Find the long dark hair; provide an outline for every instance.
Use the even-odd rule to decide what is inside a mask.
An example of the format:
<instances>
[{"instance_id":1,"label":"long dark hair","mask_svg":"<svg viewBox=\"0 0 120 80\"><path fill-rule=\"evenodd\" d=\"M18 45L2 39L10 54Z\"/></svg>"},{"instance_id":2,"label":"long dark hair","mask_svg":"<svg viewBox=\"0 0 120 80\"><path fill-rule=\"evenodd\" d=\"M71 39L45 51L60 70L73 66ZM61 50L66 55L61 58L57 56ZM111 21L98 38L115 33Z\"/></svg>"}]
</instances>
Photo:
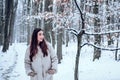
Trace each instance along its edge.
<instances>
[{"instance_id":1,"label":"long dark hair","mask_svg":"<svg viewBox=\"0 0 120 80\"><path fill-rule=\"evenodd\" d=\"M41 49L44 57L47 56L48 56L48 54L47 49L48 49L45 39L43 39L43 41L38 44L37 35L39 31L43 31L42 30L41 28L35 28L32 34L31 42L30 47L30 56L29 57L31 62L34 60L32 58L37 54L38 50L37 46L39 46Z\"/></svg>"}]
</instances>

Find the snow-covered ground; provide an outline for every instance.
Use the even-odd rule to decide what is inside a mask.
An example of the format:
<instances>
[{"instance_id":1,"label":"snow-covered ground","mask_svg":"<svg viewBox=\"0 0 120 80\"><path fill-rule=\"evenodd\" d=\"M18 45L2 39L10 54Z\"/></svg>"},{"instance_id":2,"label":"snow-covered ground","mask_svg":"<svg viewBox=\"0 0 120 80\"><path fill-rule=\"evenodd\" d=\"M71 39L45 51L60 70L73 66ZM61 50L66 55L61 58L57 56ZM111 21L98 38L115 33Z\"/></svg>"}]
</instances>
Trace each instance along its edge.
<instances>
[{"instance_id":1,"label":"snow-covered ground","mask_svg":"<svg viewBox=\"0 0 120 80\"><path fill-rule=\"evenodd\" d=\"M120 62L114 60L114 52L107 51L103 51L100 59L98 60L92 61L93 55L93 48L90 46L84 46L82 49L80 57L79 70L79 80L120 80L120 75L119 77L120 69ZM0 80L29 80L29 77L25 74L24 63L24 59L25 51L27 47L25 43L16 43L12 45L9 50L5 53L2 53L0 50ZM74 73L75 63L76 49L76 43L71 43L70 42L69 47L66 48L63 44L63 59L61 64L58 64L58 73L54 75L54 80L74 80Z\"/></svg>"}]
</instances>

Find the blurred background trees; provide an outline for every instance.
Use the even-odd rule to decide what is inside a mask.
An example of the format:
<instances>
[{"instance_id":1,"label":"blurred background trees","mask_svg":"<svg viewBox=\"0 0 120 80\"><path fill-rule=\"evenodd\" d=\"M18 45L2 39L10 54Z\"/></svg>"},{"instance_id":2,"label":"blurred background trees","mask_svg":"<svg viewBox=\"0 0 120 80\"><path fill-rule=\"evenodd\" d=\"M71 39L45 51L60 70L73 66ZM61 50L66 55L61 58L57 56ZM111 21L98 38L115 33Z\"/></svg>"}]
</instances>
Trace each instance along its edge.
<instances>
[{"instance_id":1,"label":"blurred background trees","mask_svg":"<svg viewBox=\"0 0 120 80\"><path fill-rule=\"evenodd\" d=\"M75 5L74 0L1 0L0 3L0 46L2 46L2 51L5 52L9 49L9 45L11 45L16 42L21 43L25 42L29 44L32 32L34 28L41 28L44 30L46 39L56 48L57 56L58 54L59 63L61 62L62 56L62 45L64 45L69 46L69 42L73 41L73 42L77 40L75 36L76 35L71 34L69 30L67 29L73 29L77 31L80 31L82 26L80 15L78 10ZM120 29L120 2L119 0L76 0L79 5L79 6L83 13L83 16L85 20L85 32L94 33L99 33L103 32L116 31ZM109 47L113 46L117 48L119 47L119 33L108 33L110 34L103 35L99 34L95 35L90 35L92 36L87 35L82 38L82 43L86 42L91 43L98 46ZM100 58L102 53L100 49L94 48L93 59L93 61ZM115 58L117 61L119 51L117 50L116 51ZM113 45L115 44L116 46Z\"/></svg>"}]
</instances>

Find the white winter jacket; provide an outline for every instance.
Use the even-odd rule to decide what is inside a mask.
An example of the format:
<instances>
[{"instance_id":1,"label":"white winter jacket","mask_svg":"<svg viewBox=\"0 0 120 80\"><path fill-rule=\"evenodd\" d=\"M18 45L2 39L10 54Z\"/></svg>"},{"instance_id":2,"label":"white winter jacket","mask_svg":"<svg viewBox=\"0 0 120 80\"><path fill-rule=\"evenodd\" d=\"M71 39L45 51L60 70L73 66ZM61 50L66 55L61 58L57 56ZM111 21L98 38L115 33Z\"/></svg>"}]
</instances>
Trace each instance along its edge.
<instances>
[{"instance_id":1,"label":"white winter jacket","mask_svg":"<svg viewBox=\"0 0 120 80\"><path fill-rule=\"evenodd\" d=\"M37 73L37 75L33 76L35 77L30 76L30 80L53 80L52 76L53 78L52 74L47 73L48 70L51 69L55 69L53 70L57 71L57 68L58 60L53 48L50 43L47 42L48 50L48 56L44 57L43 58L43 54L39 46L38 48L38 52L33 58L33 62L31 62L29 58L30 52L30 47L27 48L25 56L25 61L24 59L25 63L25 69L28 76L28 73L33 72L33 71Z\"/></svg>"}]
</instances>

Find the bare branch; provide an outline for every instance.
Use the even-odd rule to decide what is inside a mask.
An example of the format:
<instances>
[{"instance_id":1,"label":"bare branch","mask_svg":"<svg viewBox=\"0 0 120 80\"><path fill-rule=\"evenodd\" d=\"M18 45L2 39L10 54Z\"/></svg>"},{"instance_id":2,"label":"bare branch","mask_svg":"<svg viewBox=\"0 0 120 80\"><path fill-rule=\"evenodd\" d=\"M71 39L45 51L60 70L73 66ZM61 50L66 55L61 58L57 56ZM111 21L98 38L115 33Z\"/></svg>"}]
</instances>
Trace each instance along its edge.
<instances>
[{"instance_id":1,"label":"bare branch","mask_svg":"<svg viewBox=\"0 0 120 80\"><path fill-rule=\"evenodd\" d=\"M75 34L73 35L77 36L77 34L73 32L70 33Z\"/></svg>"},{"instance_id":2,"label":"bare branch","mask_svg":"<svg viewBox=\"0 0 120 80\"><path fill-rule=\"evenodd\" d=\"M84 21L83 14L79 6L78 5L76 0L73 1L75 2L77 9L78 7L78 11L79 10L82 21L82 28L83 30L85 26Z\"/></svg>"},{"instance_id":3,"label":"bare branch","mask_svg":"<svg viewBox=\"0 0 120 80\"><path fill-rule=\"evenodd\" d=\"M68 30L73 34L77 36L78 34L78 33L75 29L71 28L66 29Z\"/></svg>"},{"instance_id":4,"label":"bare branch","mask_svg":"<svg viewBox=\"0 0 120 80\"><path fill-rule=\"evenodd\" d=\"M120 48L105 48L98 46L95 45L90 43L85 43L82 45L80 46L82 47L86 45L89 45L94 47L98 49L111 51L120 50Z\"/></svg>"},{"instance_id":5,"label":"bare branch","mask_svg":"<svg viewBox=\"0 0 120 80\"><path fill-rule=\"evenodd\" d=\"M92 33L86 32L83 34L90 35L104 35L112 33L120 33L120 30L117 30L115 31L104 32L96 33Z\"/></svg>"}]
</instances>

